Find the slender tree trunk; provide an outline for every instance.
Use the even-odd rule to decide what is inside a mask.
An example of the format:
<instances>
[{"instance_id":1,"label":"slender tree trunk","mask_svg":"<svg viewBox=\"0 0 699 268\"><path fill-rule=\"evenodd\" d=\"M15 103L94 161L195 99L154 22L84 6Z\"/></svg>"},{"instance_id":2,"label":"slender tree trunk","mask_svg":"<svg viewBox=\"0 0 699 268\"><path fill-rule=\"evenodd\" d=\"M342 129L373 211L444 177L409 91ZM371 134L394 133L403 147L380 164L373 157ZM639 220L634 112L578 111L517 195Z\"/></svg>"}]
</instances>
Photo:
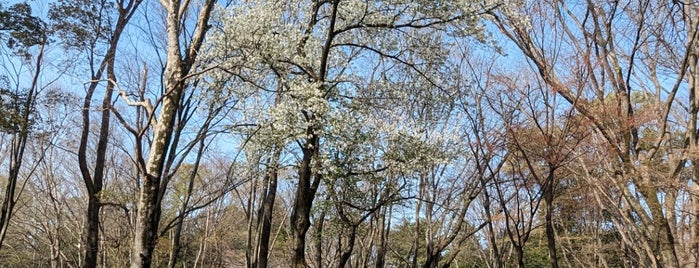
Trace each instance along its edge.
<instances>
[{"instance_id":1,"label":"slender tree trunk","mask_svg":"<svg viewBox=\"0 0 699 268\"><path fill-rule=\"evenodd\" d=\"M258 180L252 177L252 184L249 191L249 197L247 201L247 207L246 211L247 223L246 248L245 253L246 263L246 267L251 268L256 267L256 264L254 263L253 240L253 230L255 230L254 225L254 214L256 203L257 182Z\"/></svg>"},{"instance_id":2,"label":"slender tree trunk","mask_svg":"<svg viewBox=\"0 0 699 268\"><path fill-rule=\"evenodd\" d=\"M381 216L381 220L380 229L381 227L379 245L377 249L376 265L374 266L377 268L383 268L385 265L385 258L387 250L387 246L386 246L390 229L390 219L392 215L392 206L387 207L388 213L384 211Z\"/></svg>"},{"instance_id":3,"label":"slender tree trunk","mask_svg":"<svg viewBox=\"0 0 699 268\"><path fill-rule=\"evenodd\" d=\"M555 234L553 226L552 216L553 212L553 206L555 183L555 168L549 165L549 173L546 180L543 194L544 196L544 201L546 202L545 223L546 235L549 254L549 261L552 268L558 268L558 260L556 251L555 240Z\"/></svg>"},{"instance_id":4,"label":"slender tree trunk","mask_svg":"<svg viewBox=\"0 0 699 268\"><path fill-rule=\"evenodd\" d=\"M318 268L324 267L323 266L323 232L326 213L326 209L323 209L320 215L316 221L315 238L315 261Z\"/></svg>"},{"instance_id":5,"label":"slender tree trunk","mask_svg":"<svg viewBox=\"0 0 699 268\"><path fill-rule=\"evenodd\" d=\"M196 159L189 175L189 180L186 194L181 206L173 234L172 243L172 248L168 263L168 268L174 268L176 265L181 247L181 236L184 220L187 215L187 210L192 194L196 178L198 173L201 160L205 146L205 137L201 137L199 141L199 148L197 152ZM207 124L202 128L207 129Z\"/></svg>"},{"instance_id":6,"label":"slender tree trunk","mask_svg":"<svg viewBox=\"0 0 699 268\"><path fill-rule=\"evenodd\" d=\"M99 253L99 229L100 217L99 213L100 207L100 202L96 194L88 196L87 221L86 246L86 252L84 262L84 267L97 267L97 257Z\"/></svg>"},{"instance_id":7,"label":"slender tree trunk","mask_svg":"<svg viewBox=\"0 0 699 268\"><path fill-rule=\"evenodd\" d=\"M16 110L21 117L22 122L18 122L20 127L12 134L10 155L9 172L2 204L0 211L0 249L1 249L9 227L10 220L12 216L16 202L15 198L16 188L19 177L24 155L27 140L29 136L30 126L30 122L38 89L38 83L44 56L44 44L40 44L39 51L36 62L36 68L33 75L31 86L24 102L21 106L23 110ZM46 35L41 43L47 43Z\"/></svg>"},{"instance_id":8,"label":"slender tree trunk","mask_svg":"<svg viewBox=\"0 0 699 268\"><path fill-rule=\"evenodd\" d=\"M260 209L258 220L261 220L261 225L259 235L257 258L256 262L258 268L266 268L268 265L268 258L270 249L269 245L271 234L274 204L276 198L277 182L279 169L278 164L281 153L281 148L275 148L271 163L267 170L266 179L266 188L267 188L262 206Z\"/></svg>"},{"instance_id":9,"label":"slender tree trunk","mask_svg":"<svg viewBox=\"0 0 699 268\"><path fill-rule=\"evenodd\" d=\"M674 247L674 238L670 229L668 221L662 211L662 207L659 200L655 195L658 191L654 186L649 185L649 182L641 182L639 188L639 192L646 198L648 207L651 215L653 218L653 226L652 230L656 232L651 235L658 245L657 254L659 256L653 256L660 267L679 267L679 261Z\"/></svg>"},{"instance_id":10,"label":"slender tree trunk","mask_svg":"<svg viewBox=\"0 0 699 268\"><path fill-rule=\"evenodd\" d=\"M19 169L21 165L25 142L23 142L23 138L18 136L22 134L15 134L12 140L12 148L10 164L10 170L6 186L1 209L0 210L0 247L2 246L6 235L16 202L15 197L16 186L19 175Z\"/></svg>"},{"instance_id":11,"label":"slender tree trunk","mask_svg":"<svg viewBox=\"0 0 699 268\"><path fill-rule=\"evenodd\" d=\"M104 173L110 128L110 120L113 92L117 81L114 69L117 46L123 31L142 0L132 0L125 2L119 3L119 12L109 45L99 68L95 71L84 99L82 115L82 130L78 152L78 160L82 178L88 193L88 206L86 215L85 252L81 267L92 268L98 265L99 248L100 197L103 186ZM107 76L106 89L102 101L99 133L94 161L94 167L91 172L88 162L87 147L89 143L90 123L90 115L92 98L106 69Z\"/></svg>"},{"instance_id":12,"label":"slender tree trunk","mask_svg":"<svg viewBox=\"0 0 699 268\"><path fill-rule=\"evenodd\" d=\"M518 245L514 245L514 249L515 249L518 266L520 268L524 268L526 267L524 261L524 251L522 246Z\"/></svg>"},{"instance_id":13,"label":"slender tree trunk","mask_svg":"<svg viewBox=\"0 0 699 268\"><path fill-rule=\"evenodd\" d=\"M343 268L347 265L353 252L355 243L358 225L354 224L350 227L350 232L347 237L347 246L348 248L342 252L339 262L338 267Z\"/></svg>"},{"instance_id":14,"label":"slender tree trunk","mask_svg":"<svg viewBox=\"0 0 699 268\"><path fill-rule=\"evenodd\" d=\"M311 208L320 179L320 174L313 174L311 166L313 159L317 157L319 151L318 148L319 143L317 135L313 132L313 128L311 126L306 132L311 136L305 143L303 150L303 157L299 169L299 179L292 212L290 217L291 229L294 250L291 263L293 268L300 268L307 267L305 256L306 246L306 234L310 226Z\"/></svg>"},{"instance_id":15,"label":"slender tree trunk","mask_svg":"<svg viewBox=\"0 0 699 268\"><path fill-rule=\"evenodd\" d=\"M492 221L492 215L490 209L491 205L490 200L490 194L489 194L485 179L482 175L480 178L481 186L483 190L484 196L484 200L483 207L486 214L487 225L488 231L488 240L490 244L490 251L492 252L496 268L502 268L503 266L502 260L500 254Z\"/></svg>"},{"instance_id":16,"label":"slender tree trunk","mask_svg":"<svg viewBox=\"0 0 699 268\"><path fill-rule=\"evenodd\" d=\"M181 223L179 218L178 219L174 229L173 228L171 236L172 234L171 242L172 244L170 253L167 266L168 268L172 268L176 265L180 249L181 249L181 243L180 245L182 226L183 228L183 220Z\"/></svg>"},{"instance_id":17,"label":"slender tree trunk","mask_svg":"<svg viewBox=\"0 0 699 268\"><path fill-rule=\"evenodd\" d=\"M58 239L58 228L55 229L57 229L55 234L49 236L54 236L50 238L50 267L53 268L59 268L60 266L60 239Z\"/></svg>"},{"instance_id":18,"label":"slender tree trunk","mask_svg":"<svg viewBox=\"0 0 699 268\"><path fill-rule=\"evenodd\" d=\"M688 71L689 75L687 80L689 85L689 117L690 117L687 134L690 143L689 144L690 151L699 151L699 137L698 133L699 129L697 125L699 114L699 71L697 67L697 54L691 54L688 59L689 65ZM691 199L692 208L694 212L692 219L691 239L690 258L686 261L689 263L694 263L699 267L699 186L694 182L691 187L694 193ZM691 159L693 182L699 181L699 158L695 157ZM696 18L686 18L689 19L699 20ZM694 31L698 31L699 29L694 29ZM690 24L695 24L696 22Z\"/></svg>"},{"instance_id":19,"label":"slender tree trunk","mask_svg":"<svg viewBox=\"0 0 699 268\"><path fill-rule=\"evenodd\" d=\"M102 111L99 136L97 144L95 167L91 184L86 186L91 188L88 192L87 230L86 239L86 251L84 263L85 267L96 267L99 254L99 235L100 213L100 197L103 187L104 171L106 163L107 143L109 139L110 125L110 111L108 107L111 105L113 92L116 81L116 77L114 73L114 62L113 58L115 55L116 43L114 43L113 50L111 47L105 59L110 59L107 63L107 75L110 80L106 87L102 104Z\"/></svg>"},{"instance_id":20,"label":"slender tree trunk","mask_svg":"<svg viewBox=\"0 0 699 268\"><path fill-rule=\"evenodd\" d=\"M415 210L415 226L414 235L411 248L411 267L417 267L418 263L418 254L420 246L419 246L421 222L420 219L420 212L422 204L422 197L424 197L423 193L424 189L424 183L421 175L419 188L420 193L417 202Z\"/></svg>"},{"instance_id":21,"label":"slender tree trunk","mask_svg":"<svg viewBox=\"0 0 699 268\"><path fill-rule=\"evenodd\" d=\"M211 213L210 210L207 209L206 213L206 217L204 229L204 234L201 239L201 243L194 262L194 267L196 268L200 262L201 259L201 266L205 266L204 263L204 257L206 253L207 243L207 238L209 234L209 229Z\"/></svg>"}]
</instances>

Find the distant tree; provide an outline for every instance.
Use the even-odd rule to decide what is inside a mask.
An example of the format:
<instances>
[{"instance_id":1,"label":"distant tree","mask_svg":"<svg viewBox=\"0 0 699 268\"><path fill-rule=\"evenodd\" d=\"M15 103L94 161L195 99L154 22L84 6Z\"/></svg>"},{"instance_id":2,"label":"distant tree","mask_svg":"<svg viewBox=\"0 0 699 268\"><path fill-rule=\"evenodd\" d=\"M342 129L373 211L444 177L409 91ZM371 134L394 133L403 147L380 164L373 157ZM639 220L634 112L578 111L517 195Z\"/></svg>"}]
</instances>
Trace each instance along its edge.
<instances>
[{"instance_id":1,"label":"distant tree","mask_svg":"<svg viewBox=\"0 0 699 268\"><path fill-rule=\"evenodd\" d=\"M14 4L8 7L4 2L0 2L0 41L24 59L30 59L30 55L27 49L33 46L45 44L47 41L47 28L44 21L35 16L32 12L31 6L25 1Z\"/></svg>"},{"instance_id":2,"label":"distant tree","mask_svg":"<svg viewBox=\"0 0 699 268\"><path fill-rule=\"evenodd\" d=\"M696 99L697 87L697 45L699 41L699 6L695 3L676 1L667 2L645 1L589 1L579 5L564 1L523 1L518 6L491 12L493 23L499 30L534 67L539 77L551 90L565 99L594 129L593 137L596 159L587 167L589 181L597 185L598 204L609 210L615 221L614 227L626 245L639 254L641 266L664 267L679 267L696 263L699 258L699 229L697 213L692 211L699 211L696 182L697 174L695 152L699 142L696 123L699 110ZM639 94L653 96L650 106L644 108L634 103L633 96ZM676 130L685 133L684 142L677 142L671 134ZM678 206L682 193L692 196L691 201ZM680 218L688 220L693 227L688 229L678 222Z\"/></svg>"},{"instance_id":3,"label":"distant tree","mask_svg":"<svg viewBox=\"0 0 699 268\"><path fill-rule=\"evenodd\" d=\"M82 126L78 150L78 163L81 175L88 194L86 243L83 267L96 267L99 250L100 210L103 205L103 188L110 136L111 114L110 110L113 100L115 88L118 82L115 66L119 42L126 27L142 1L138 0L120 1L102 1L62 0L57 3L53 3L49 12L49 16L52 21L54 30L63 41L65 47L78 50L85 53L84 57L88 59L90 74L82 108ZM97 133L93 133L92 124L93 98L100 84L105 87L100 108L99 127ZM90 135L94 134L98 136L94 150L95 156L89 155L89 145L93 143Z\"/></svg>"},{"instance_id":4,"label":"distant tree","mask_svg":"<svg viewBox=\"0 0 699 268\"><path fill-rule=\"evenodd\" d=\"M48 36L46 32L46 25L39 19L33 16L30 6L24 1L5 8L0 1L0 42L3 36L10 34L6 41L7 48L21 54L23 59L31 64L32 72L30 85L23 85L17 81L13 84L8 81L8 73L0 73L0 131L11 136L9 147L9 166L0 213L0 249L4 243L17 200L17 184L20 177L28 141L31 137L33 123L36 117L35 108L40 89L39 80L44 62L44 50L48 40ZM36 57L29 57L28 50L36 46ZM11 70L10 66L3 66L4 70Z\"/></svg>"}]
</instances>

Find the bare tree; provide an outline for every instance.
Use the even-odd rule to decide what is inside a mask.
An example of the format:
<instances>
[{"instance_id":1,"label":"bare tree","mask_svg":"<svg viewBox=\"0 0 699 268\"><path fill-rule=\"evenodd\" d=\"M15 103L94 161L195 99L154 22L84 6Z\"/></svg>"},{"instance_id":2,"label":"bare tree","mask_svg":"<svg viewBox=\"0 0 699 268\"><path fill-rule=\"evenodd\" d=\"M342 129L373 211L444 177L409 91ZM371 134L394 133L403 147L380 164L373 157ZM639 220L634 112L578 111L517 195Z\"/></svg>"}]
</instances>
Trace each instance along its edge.
<instances>
[{"instance_id":1,"label":"bare tree","mask_svg":"<svg viewBox=\"0 0 699 268\"><path fill-rule=\"evenodd\" d=\"M612 209L620 216L633 212L633 217L619 216L630 221L614 225L627 238L626 243L641 255L643 265L658 267L663 266L679 267L696 258L693 250L686 251L678 245L684 240L695 241L694 235L681 235L677 233L674 189L665 186L671 184L689 186L681 175L688 160L686 153L691 151L689 144L695 134L687 136L687 144L679 146L673 145L672 128L682 128L688 133L696 133L696 129L688 119L696 115L696 110L685 109L676 121L670 117L682 103L674 97L684 94L690 97L690 104L694 103L696 58L698 24L696 4L680 2L623 1L615 2L590 1L582 5L572 5L563 1L527 2L500 12L492 12L493 20L502 33L511 40L536 69L541 79L557 94L561 96L593 126L597 140L602 140L610 153L604 161L612 164L606 176L613 178L614 192L605 191L604 195L610 197L619 196L624 203ZM653 109L634 103L634 96L652 96ZM667 60L653 60L658 54L667 56ZM664 171L658 170L657 163L662 163ZM627 239L637 235L639 239Z\"/></svg>"},{"instance_id":2,"label":"bare tree","mask_svg":"<svg viewBox=\"0 0 699 268\"><path fill-rule=\"evenodd\" d=\"M0 75L0 104L4 107L0 108L0 130L11 135L9 150L9 168L5 186L2 204L0 208L0 249L4 242L16 204L18 180L20 179L27 142L31 135L33 122L35 118L35 113L36 100L40 90L39 79L43 71L45 47L49 41L46 32L46 27L43 22L31 14L31 9L27 3L18 3L5 10L0 4L0 13L2 17L0 21L0 34L7 31L11 37L8 42L8 47L17 51L26 53L32 47L37 46L36 58L28 58L34 66L31 75L31 83L25 91L21 88L25 86L18 83L13 86L6 82L7 76ZM6 70L10 70L7 65L2 67Z\"/></svg>"},{"instance_id":3,"label":"bare tree","mask_svg":"<svg viewBox=\"0 0 699 268\"><path fill-rule=\"evenodd\" d=\"M110 129L111 107L117 80L115 64L119 42L126 27L141 3L141 0L119 1L113 3L104 1L96 2L75 0L62 2L53 6L50 12L50 17L54 20L57 31L62 34L63 38L75 38L65 41L79 49L86 49L88 53L87 57L90 61L90 66L91 75L88 82L82 108L82 126L78 150L78 162L80 170L88 195L86 243L83 267L96 267L99 253L100 208L105 172L108 142L110 138ZM102 98L101 107L95 152L94 161L89 161L90 157L88 147L92 141L90 137L93 133L91 121L94 95L100 85L105 85L106 89ZM112 22L108 14L94 13L94 10L105 10L117 13L116 21ZM103 41L107 41L107 45L104 52L99 44ZM66 18L64 14L72 14Z\"/></svg>"},{"instance_id":4,"label":"bare tree","mask_svg":"<svg viewBox=\"0 0 699 268\"><path fill-rule=\"evenodd\" d=\"M147 110L153 134L153 138L146 155L142 155L143 151L138 152L138 168L143 176L141 187L134 233L135 233L132 256L131 267L150 267L157 238L161 214L161 202L169 181L168 173L172 172L166 164L166 159L174 154L178 145L178 137L174 135L175 129L184 127L175 125L178 113L182 110L182 99L190 85L188 79L193 70L204 39L210 27L208 24L215 1L207 0L202 3L194 24L194 32L186 41L182 41L187 13L192 9L190 1L172 0L163 0L161 3L166 15L167 50L166 66L163 74L164 92L158 101L159 113L156 117L152 106L145 103L138 105L143 105Z\"/></svg>"}]
</instances>

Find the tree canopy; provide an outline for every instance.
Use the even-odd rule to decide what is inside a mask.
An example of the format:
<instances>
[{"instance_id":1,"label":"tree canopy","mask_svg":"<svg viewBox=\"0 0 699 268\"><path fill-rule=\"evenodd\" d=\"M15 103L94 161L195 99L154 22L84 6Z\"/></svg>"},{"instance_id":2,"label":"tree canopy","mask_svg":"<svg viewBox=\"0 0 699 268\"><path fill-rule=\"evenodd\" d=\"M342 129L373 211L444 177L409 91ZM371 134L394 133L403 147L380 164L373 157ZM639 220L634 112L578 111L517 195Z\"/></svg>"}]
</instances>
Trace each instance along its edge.
<instances>
[{"instance_id":1,"label":"tree canopy","mask_svg":"<svg viewBox=\"0 0 699 268\"><path fill-rule=\"evenodd\" d=\"M450 0L322 0L229 1L215 0L60 0L52 1L0 1L0 164L5 172L0 173L0 266L25 267L545 267L686 267L699 262L699 100L698 96L699 3L674 1Z\"/></svg>"}]
</instances>

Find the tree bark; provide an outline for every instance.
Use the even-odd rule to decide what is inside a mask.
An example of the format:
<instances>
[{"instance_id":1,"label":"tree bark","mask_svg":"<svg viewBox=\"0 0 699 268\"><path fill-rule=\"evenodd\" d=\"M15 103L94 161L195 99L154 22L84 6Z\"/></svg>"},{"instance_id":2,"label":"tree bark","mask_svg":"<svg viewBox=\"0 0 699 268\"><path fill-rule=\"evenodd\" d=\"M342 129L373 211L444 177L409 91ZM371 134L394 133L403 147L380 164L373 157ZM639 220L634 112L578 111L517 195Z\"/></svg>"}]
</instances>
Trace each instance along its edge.
<instances>
[{"instance_id":1,"label":"tree bark","mask_svg":"<svg viewBox=\"0 0 699 268\"><path fill-rule=\"evenodd\" d=\"M552 268L558 268L558 260L556 251L555 240L555 235L554 231L552 218L553 210L553 204L555 184L555 167L549 165L549 173L546 180L543 194L546 207L545 218L545 225L547 241L548 248L549 254L549 261Z\"/></svg>"},{"instance_id":2,"label":"tree bark","mask_svg":"<svg viewBox=\"0 0 699 268\"><path fill-rule=\"evenodd\" d=\"M185 77L190 71L195 61L209 27L208 23L215 0L206 0L202 5L196 21L196 26L188 47L183 51L180 42L180 35L182 31L184 10L188 9L189 1L185 1L183 6L181 0L161 1L167 15L166 20L167 42L167 62L164 72L164 84L165 92L162 100L160 114L152 125L153 131L153 138L143 170L143 181L140 192L137 217L134 229L134 239L131 264L131 268L150 267L152 260L152 254L157 242L157 231L160 219L161 210L162 192L167 188L167 181L163 180L166 172L164 163L167 155L175 152L170 152L171 144L177 114L180 110L180 101L187 87Z\"/></svg>"},{"instance_id":3,"label":"tree bark","mask_svg":"<svg viewBox=\"0 0 699 268\"><path fill-rule=\"evenodd\" d=\"M303 156L299 169L299 179L290 220L294 251L292 257L291 263L293 268L303 268L308 266L305 258L306 244L306 234L310 226L311 208L320 179L320 175L312 172L313 159L317 158L319 151L319 138L314 132L313 127L309 127L306 132L310 137L306 142L302 148ZM319 162L315 165L319 168Z\"/></svg>"},{"instance_id":4,"label":"tree bark","mask_svg":"<svg viewBox=\"0 0 699 268\"><path fill-rule=\"evenodd\" d=\"M268 265L268 258L270 249L269 245L271 234L274 204L276 197L278 174L279 170L278 164L281 153L281 149L276 147L270 165L267 169L266 180L266 191L264 194L264 201L260 210L258 219L261 223L259 234L258 247L259 249L257 253L256 267L261 268L266 268Z\"/></svg>"},{"instance_id":5,"label":"tree bark","mask_svg":"<svg viewBox=\"0 0 699 268\"><path fill-rule=\"evenodd\" d=\"M390 218L392 214L392 206L390 205L383 210L379 217L380 217L379 221L380 221L379 227L380 237L379 244L377 248L376 259L375 264L376 262L375 268L384 268L386 260L387 244L388 237L390 230Z\"/></svg>"},{"instance_id":6,"label":"tree bark","mask_svg":"<svg viewBox=\"0 0 699 268\"><path fill-rule=\"evenodd\" d=\"M315 236L315 257L316 267L319 268L323 267L323 233L326 214L326 209L322 209L320 216L316 219Z\"/></svg>"},{"instance_id":7,"label":"tree bark","mask_svg":"<svg viewBox=\"0 0 699 268\"><path fill-rule=\"evenodd\" d=\"M356 238L358 225L353 223L350 227L350 231L348 236L347 239L347 249L343 251L341 255L340 256L338 267L343 268L347 265L353 252Z\"/></svg>"}]
</instances>

